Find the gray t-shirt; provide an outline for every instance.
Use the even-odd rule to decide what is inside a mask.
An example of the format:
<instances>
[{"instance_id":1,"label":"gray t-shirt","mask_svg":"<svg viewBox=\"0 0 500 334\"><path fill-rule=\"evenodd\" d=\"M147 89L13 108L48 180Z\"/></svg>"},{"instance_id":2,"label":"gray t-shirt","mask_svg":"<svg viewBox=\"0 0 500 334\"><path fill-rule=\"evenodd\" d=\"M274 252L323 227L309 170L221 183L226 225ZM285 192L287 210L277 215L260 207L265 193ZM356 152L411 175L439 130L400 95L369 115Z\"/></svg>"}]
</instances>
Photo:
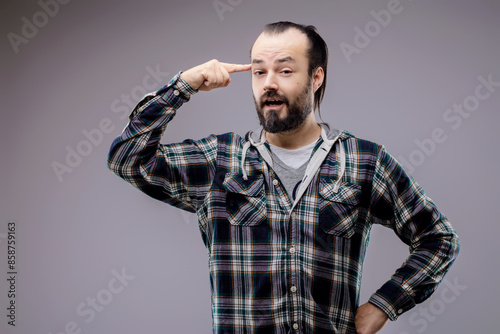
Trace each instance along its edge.
<instances>
[{"instance_id":1,"label":"gray t-shirt","mask_svg":"<svg viewBox=\"0 0 500 334\"><path fill-rule=\"evenodd\" d=\"M311 154L316 142L310 144L295 150L288 150L270 144L271 150L271 158L272 156L274 170L283 184L291 201L295 201L295 196L304 176Z\"/></svg>"}]
</instances>

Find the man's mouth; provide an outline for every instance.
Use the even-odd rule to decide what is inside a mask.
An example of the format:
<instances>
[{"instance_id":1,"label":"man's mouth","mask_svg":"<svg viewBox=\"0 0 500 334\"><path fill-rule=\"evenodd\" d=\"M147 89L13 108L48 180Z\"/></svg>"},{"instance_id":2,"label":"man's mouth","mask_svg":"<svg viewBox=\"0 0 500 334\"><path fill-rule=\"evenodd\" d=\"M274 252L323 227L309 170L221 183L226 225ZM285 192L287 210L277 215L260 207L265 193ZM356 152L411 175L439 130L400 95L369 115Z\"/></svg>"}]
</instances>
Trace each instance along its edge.
<instances>
[{"instance_id":1,"label":"man's mouth","mask_svg":"<svg viewBox=\"0 0 500 334\"><path fill-rule=\"evenodd\" d=\"M285 103L283 102L285 101L279 100L266 100L264 103L264 105L272 107L275 106L280 106Z\"/></svg>"},{"instance_id":2,"label":"man's mouth","mask_svg":"<svg viewBox=\"0 0 500 334\"><path fill-rule=\"evenodd\" d=\"M278 94L278 93L273 91L269 91L262 95L260 104L261 108L264 108L273 110L277 111L282 110L283 106L288 105L288 99L283 95Z\"/></svg>"}]
</instances>

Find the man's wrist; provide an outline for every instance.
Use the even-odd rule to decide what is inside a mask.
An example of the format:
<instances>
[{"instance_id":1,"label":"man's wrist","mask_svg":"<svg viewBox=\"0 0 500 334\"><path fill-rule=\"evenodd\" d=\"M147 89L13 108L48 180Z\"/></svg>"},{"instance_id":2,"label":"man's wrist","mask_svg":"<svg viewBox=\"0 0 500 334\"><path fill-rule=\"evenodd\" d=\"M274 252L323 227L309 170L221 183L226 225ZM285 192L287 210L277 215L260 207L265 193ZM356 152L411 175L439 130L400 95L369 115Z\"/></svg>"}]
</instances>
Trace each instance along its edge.
<instances>
[{"instance_id":1,"label":"man's wrist","mask_svg":"<svg viewBox=\"0 0 500 334\"><path fill-rule=\"evenodd\" d=\"M181 75L182 75L183 71L179 71L178 77L174 85L177 90L185 97L188 99L193 95L197 93L198 91L199 90L193 88L187 81L183 79Z\"/></svg>"}]
</instances>

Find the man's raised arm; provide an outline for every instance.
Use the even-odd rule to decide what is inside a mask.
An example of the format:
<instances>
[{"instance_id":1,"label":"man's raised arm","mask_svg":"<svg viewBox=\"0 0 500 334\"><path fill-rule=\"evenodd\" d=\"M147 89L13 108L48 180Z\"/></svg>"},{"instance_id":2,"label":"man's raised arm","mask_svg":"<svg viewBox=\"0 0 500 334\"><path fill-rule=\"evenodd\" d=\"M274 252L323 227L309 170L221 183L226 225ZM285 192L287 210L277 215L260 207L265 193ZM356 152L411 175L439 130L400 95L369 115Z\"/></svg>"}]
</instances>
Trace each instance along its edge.
<instances>
[{"instance_id":1,"label":"man's raised arm","mask_svg":"<svg viewBox=\"0 0 500 334\"><path fill-rule=\"evenodd\" d=\"M207 91L221 87L225 87L231 82L230 73L249 71L252 65L243 65L222 63L216 60L212 60L208 62L179 73L165 86L156 92L149 94L141 100L131 113L129 123L120 136L114 140L111 146L108 158L108 167L111 171L142 191L152 197L188 211L195 211L200 204L209 188L212 181L215 169L214 165L217 154L217 141L215 136L210 136L197 141L186 140L181 143L177 143L165 145L160 144L161 137L169 122L173 119L177 110L199 90Z\"/></svg>"}]
</instances>

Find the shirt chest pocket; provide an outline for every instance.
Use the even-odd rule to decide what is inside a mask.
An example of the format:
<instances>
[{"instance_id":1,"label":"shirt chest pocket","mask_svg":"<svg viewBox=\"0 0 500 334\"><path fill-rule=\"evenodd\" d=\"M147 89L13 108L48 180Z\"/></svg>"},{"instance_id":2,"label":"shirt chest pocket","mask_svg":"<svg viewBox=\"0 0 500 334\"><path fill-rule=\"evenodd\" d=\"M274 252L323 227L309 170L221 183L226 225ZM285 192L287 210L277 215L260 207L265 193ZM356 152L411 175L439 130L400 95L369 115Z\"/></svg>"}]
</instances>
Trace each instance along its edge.
<instances>
[{"instance_id":1,"label":"shirt chest pocket","mask_svg":"<svg viewBox=\"0 0 500 334\"><path fill-rule=\"evenodd\" d=\"M341 184L338 190L334 188L335 183L328 179L320 179L319 188L319 210L318 223L323 231L328 234L349 238L355 233L355 224L358 218L359 204L359 200L361 193L361 187L354 184Z\"/></svg>"},{"instance_id":2,"label":"shirt chest pocket","mask_svg":"<svg viewBox=\"0 0 500 334\"><path fill-rule=\"evenodd\" d=\"M267 211L267 203L264 188L264 179L262 174L257 176L248 176L248 180L244 180L240 174L233 175L227 174L222 185L226 191L226 206L227 218L231 225L242 226L255 226L261 223L266 219Z\"/></svg>"}]
</instances>

